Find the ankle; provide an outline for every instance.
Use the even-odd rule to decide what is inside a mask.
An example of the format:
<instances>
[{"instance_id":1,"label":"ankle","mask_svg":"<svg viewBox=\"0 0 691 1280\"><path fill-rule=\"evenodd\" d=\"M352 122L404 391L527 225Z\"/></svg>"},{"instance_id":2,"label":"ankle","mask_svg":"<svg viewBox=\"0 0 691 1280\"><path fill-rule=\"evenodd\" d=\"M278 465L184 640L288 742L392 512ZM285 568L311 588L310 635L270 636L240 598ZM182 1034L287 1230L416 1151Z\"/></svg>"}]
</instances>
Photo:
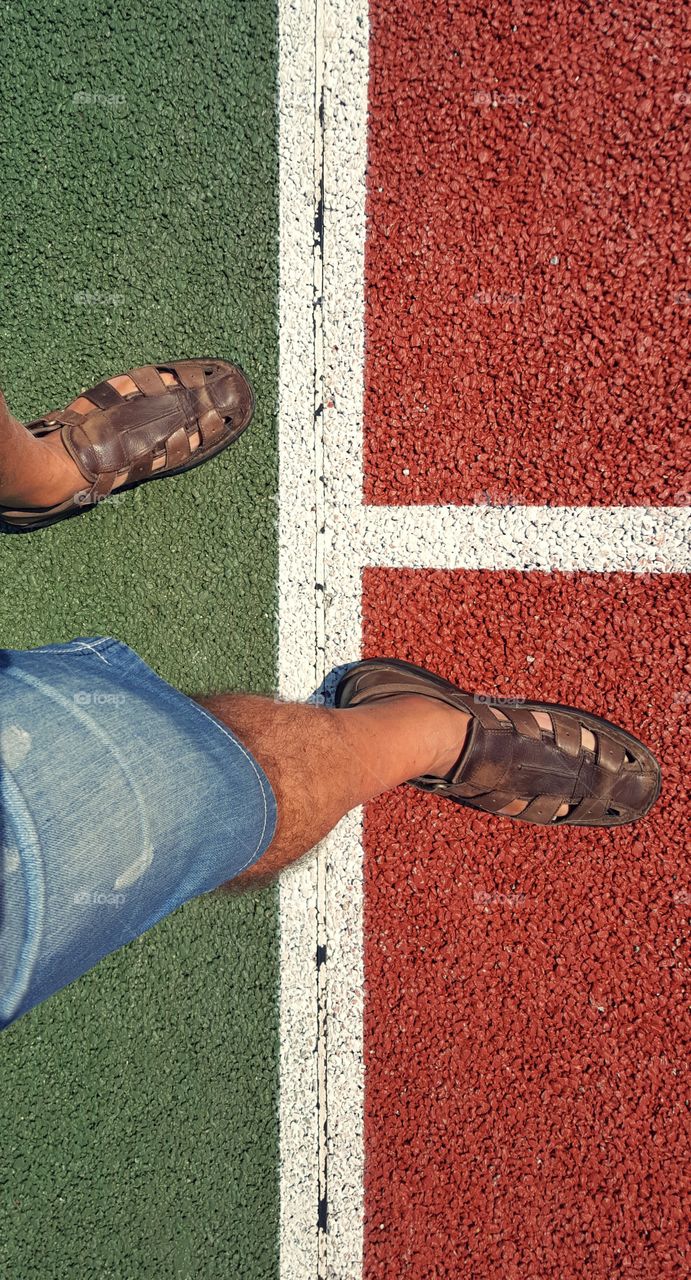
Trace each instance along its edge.
<instances>
[{"instance_id":1,"label":"ankle","mask_svg":"<svg viewBox=\"0 0 691 1280\"><path fill-rule=\"evenodd\" d=\"M427 775L444 778L452 772L464 748L472 719L467 713L435 699L424 699L417 695L411 695L419 702L426 701L427 705L426 711L429 722L429 739L430 757L429 764L420 770L418 776Z\"/></svg>"},{"instance_id":2,"label":"ankle","mask_svg":"<svg viewBox=\"0 0 691 1280\"><path fill-rule=\"evenodd\" d=\"M463 750L471 717L439 701L416 694L401 695L337 712L343 719L344 731L349 737L361 771L360 785L373 796L418 776L430 775L443 777L450 773Z\"/></svg>"},{"instance_id":3,"label":"ankle","mask_svg":"<svg viewBox=\"0 0 691 1280\"><path fill-rule=\"evenodd\" d=\"M86 486L87 482L65 449L56 432L56 438L37 439L16 419L5 420L3 431L3 467L0 476L0 503L7 508L51 507L66 500Z\"/></svg>"},{"instance_id":4,"label":"ankle","mask_svg":"<svg viewBox=\"0 0 691 1280\"><path fill-rule=\"evenodd\" d=\"M449 715L443 737L440 742L439 754L428 772L434 777L445 778L452 773L465 747L472 719L467 713L452 707L446 707Z\"/></svg>"}]
</instances>

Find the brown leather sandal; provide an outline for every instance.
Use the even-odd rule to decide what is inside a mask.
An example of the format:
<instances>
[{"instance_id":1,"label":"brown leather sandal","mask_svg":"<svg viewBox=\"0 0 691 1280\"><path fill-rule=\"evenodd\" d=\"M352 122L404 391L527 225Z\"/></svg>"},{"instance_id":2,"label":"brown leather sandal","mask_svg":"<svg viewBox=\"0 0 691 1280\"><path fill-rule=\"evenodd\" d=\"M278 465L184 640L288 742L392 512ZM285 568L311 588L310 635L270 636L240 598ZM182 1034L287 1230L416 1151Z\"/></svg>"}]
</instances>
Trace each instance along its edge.
<instances>
[{"instance_id":1,"label":"brown leather sandal","mask_svg":"<svg viewBox=\"0 0 691 1280\"><path fill-rule=\"evenodd\" d=\"M471 715L471 725L464 748L452 772L444 779L427 776L412 779L410 785L444 796L455 803L495 814L515 800L526 800L526 807L515 815L502 815L514 820L545 825L617 826L636 821L648 812L660 793L661 770L651 751L628 732L593 714L557 704L505 700L466 693L442 678L411 664L393 659L372 659L355 664L342 678L336 692L336 706L353 707L404 694L421 694L447 703ZM532 716L533 711L549 713L553 732L547 733ZM581 730L589 730L596 739L596 751L584 747ZM563 803L570 805L567 815L555 817Z\"/></svg>"},{"instance_id":2,"label":"brown leather sandal","mask_svg":"<svg viewBox=\"0 0 691 1280\"><path fill-rule=\"evenodd\" d=\"M11 510L0 507L0 520L12 529L34 530L78 514L107 497L115 488L117 479L127 472L126 480L117 486L118 494L145 482L185 472L211 459L236 440L249 424L254 412L254 394L246 375L239 367L224 360L201 358L137 367L126 372L139 391L124 396L106 379L82 394L94 407L85 414L68 408L50 412L26 425L37 438L59 430L65 447L88 484L64 502L50 508ZM189 437L197 431L201 438L199 446L192 451ZM162 371L175 375L176 384L168 386L162 378ZM163 458L163 465L154 470L154 461Z\"/></svg>"}]
</instances>

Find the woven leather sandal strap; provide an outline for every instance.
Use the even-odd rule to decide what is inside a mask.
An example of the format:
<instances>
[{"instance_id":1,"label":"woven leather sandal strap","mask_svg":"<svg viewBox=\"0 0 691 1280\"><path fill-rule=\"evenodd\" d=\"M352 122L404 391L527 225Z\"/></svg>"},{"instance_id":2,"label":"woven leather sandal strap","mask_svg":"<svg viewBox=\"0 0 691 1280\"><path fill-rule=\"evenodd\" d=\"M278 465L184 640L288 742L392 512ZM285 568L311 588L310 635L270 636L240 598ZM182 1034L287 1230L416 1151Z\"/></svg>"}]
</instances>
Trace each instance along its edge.
<instances>
[{"instance_id":1,"label":"woven leather sandal strap","mask_svg":"<svg viewBox=\"0 0 691 1280\"><path fill-rule=\"evenodd\" d=\"M546 703L516 702L468 693L432 673L399 660L373 659L356 664L343 678L337 690L337 706L355 706L414 691L448 703L472 716L471 726L455 768L445 778L421 777L410 780L412 785L458 803L495 814L520 804L520 809L507 815L517 820L541 824L618 825L646 814L660 790L660 767L646 747L626 731L590 713Z\"/></svg>"}]
</instances>

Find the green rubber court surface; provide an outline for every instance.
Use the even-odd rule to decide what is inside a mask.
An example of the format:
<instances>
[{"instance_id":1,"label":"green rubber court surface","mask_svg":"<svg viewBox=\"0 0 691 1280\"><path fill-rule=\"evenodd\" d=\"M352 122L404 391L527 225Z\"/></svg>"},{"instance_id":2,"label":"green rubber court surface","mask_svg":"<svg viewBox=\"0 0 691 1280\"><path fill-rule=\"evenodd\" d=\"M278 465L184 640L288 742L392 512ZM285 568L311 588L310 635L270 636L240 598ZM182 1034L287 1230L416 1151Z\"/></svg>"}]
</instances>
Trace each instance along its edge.
<instances>
[{"instance_id":1,"label":"green rubber court surface","mask_svg":"<svg viewBox=\"0 0 691 1280\"><path fill-rule=\"evenodd\" d=\"M237 446L206 467L104 504L88 515L33 535L0 539L0 646L27 647L82 635L113 634L135 648L160 674L187 692L240 688L268 692L275 684L276 307L277 275L276 17L272 3L167 0L166 4L70 2L61 7L39 0L5 7L2 38L4 167L2 181L0 383L13 413L25 420L70 401L83 387L144 362L208 355L238 359L258 393L255 422ZM239 1276L264 1280L277 1274L277 1023L276 892L272 890L231 900L213 897L191 903L7 1030L1 1039L0 1274L9 1277Z\"/></svg>"}]
</instances>

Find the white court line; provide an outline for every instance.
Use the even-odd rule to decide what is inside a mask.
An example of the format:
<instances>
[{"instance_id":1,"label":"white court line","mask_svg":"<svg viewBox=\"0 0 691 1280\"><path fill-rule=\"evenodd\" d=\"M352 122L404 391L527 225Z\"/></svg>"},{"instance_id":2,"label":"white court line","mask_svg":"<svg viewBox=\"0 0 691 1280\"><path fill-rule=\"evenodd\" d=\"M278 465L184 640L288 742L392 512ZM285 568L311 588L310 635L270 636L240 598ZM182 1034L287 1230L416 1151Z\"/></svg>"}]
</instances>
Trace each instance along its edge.
<instances>
[{"instance_id":1,"label":"white court line","mask_svg":"<svg viewBox=\"0 0 691 1280\"><path fill-rule=\"evenodd\" d=\"M361 574L363 567L667 572L690 571L688 508L366 507L362 504L362 444L366 126L368 66L368 11L366 0L279 0L280 330L279 690L282 696L304 699L334 666L358 658L361 648ZM280 1280L358 1280L362 1272L363 1216L363 1057L362 820L358 811L348 816L310 859L282 874L280 882L281 963L280 1098L281 1170ZM326 1203L326 1230L319 1227L320 1199ZM326 948L326 961L316 964L319 945Z\"/></svg>"},{"instance_id":2,"label":"white court line","mask_svg":"<svg viewBox=\"0 0 691 1280\"><path fill-rule=\"evenodd\" d=\"M360 539L348 516L360 509L362 488L362 391L364 234L368 20L367 0L279 0L280 397L279 402L280 503L279 516L279 689L282 696L305 697L334 666L360 656ZM357 1280L362 1266L363 1065L362 1054L362 850L360 813L351 813L308 861L283 874L280 881L281 963L281 1197L280 1254L281 1280ZM328 1230L318 1228L319 1200L328 1196ZM317 969L317 945L326 942L326 960ZM313 232L321 214L325 244Z\"/></svg>"},{"instance_id":3,"label":"white court line","mask_svg":"<svg viewBox=\"0 0 691 1280\"><path fill-rule=\"evenodd\" d=\"M362 638L361 611L361 568L365 562L360 530L363 467L362 442L364 320L364 269L369 21L367 0L324 0L324 212L323 291L324 411L322 416L325 501L324 655L327 670L360 657ZM321 848L326 871L325 909L327 942L326 985L327 1187L327 1233L320 1280L360 1280L363 1248L364 1064L362 1040L364 987L363 954L362 814L357 810L343 820Z\"/></svg>"},{"instance_id":4,"label":"white court line","mask_svg":"<svg viewBox=\"0 0 691 1280\"><path fill-rule=\"evenodd\" d=\"M690 546L691 508L595 507L503 507L499 506L371 507L361 511L362 564L400 568L528 570L558 571L687 572L691 566Z\"/></svg>"},{"instance_id":5,"label":"white court line","mask_svg":"<svg viewBox=\"0 0 691 1280\"><path fill-rule=\"evenodd\" d=\"M315 419L314 226L318 105L315 101L316 69L316 18L314 0L279 0L279 114L280 318L279 433L279 693L284 698L304 699L321 681L322 662L317 647L320 608L316 588L320 460L315 451ZM317 862L313 858L287 870L280 878L280 1264L282 1280L311 1280L318 1275L319 1134L316 963L317 939Z\"/></svg>"}]
</instances>

